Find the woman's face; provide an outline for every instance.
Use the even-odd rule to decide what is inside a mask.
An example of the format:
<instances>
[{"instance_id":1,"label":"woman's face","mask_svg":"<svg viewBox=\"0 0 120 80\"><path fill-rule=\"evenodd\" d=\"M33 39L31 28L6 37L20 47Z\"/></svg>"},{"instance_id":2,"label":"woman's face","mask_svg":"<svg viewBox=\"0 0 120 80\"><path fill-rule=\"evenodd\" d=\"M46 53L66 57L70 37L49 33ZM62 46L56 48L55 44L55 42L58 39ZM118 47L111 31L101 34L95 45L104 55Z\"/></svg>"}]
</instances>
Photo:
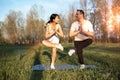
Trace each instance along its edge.
<instances>
[{"instance_id":1,"label":"woman's face","mask_svg":"<svg viewBox=\"0 0 120 80\"><path fill-rule=\"evenodd\" d=\"M53 21L56 23L58 23L60 19L59 18L57 15Z\"/></svg>"}]
</instances>

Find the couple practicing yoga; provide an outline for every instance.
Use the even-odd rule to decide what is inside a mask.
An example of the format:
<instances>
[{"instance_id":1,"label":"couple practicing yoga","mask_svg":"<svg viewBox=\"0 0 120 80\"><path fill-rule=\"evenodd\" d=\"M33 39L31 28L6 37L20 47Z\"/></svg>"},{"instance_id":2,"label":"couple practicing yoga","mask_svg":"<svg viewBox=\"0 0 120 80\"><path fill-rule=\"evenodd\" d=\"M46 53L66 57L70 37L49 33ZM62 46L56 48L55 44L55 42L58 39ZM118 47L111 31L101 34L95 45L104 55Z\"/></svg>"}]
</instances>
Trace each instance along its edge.
<instances>
[{"instance_id":1,"label":"couple practicing yoga","mask_svg":"<svg viewBox=\"0 0 120 80\"><path fill-rule=\"evenodd\" d=\"M69 37L74 37L74 44L75 48L74 49L70 49L68 53L69 57L70 56L74 53L76 52L78 56L78 60L80 64L81 68L85 68L85 66L83 56L83 48L84 48L91 44L92 43L92 39L94 35L93 30L93 26L90 21L86 20L84 17L84 11L82 10L77 10L75 15L76 17L76 21L74 21L71 25L70 31L69 33ZM51 69L55 69L55 65L54 67L55 62L57 49L59 49L63 51L64 51L64 50L63 46L59 43L59 37L63 37L64 39L65 35L63 33L61 25L60 26L59 21L60 19L58 14L53 14L50 16L50 20L47 22L46 27L45 38L42 42L42 44L43 44L48 47L51 47L52 49L52 54L50 67Z\"/></svg>"}]
</instances>

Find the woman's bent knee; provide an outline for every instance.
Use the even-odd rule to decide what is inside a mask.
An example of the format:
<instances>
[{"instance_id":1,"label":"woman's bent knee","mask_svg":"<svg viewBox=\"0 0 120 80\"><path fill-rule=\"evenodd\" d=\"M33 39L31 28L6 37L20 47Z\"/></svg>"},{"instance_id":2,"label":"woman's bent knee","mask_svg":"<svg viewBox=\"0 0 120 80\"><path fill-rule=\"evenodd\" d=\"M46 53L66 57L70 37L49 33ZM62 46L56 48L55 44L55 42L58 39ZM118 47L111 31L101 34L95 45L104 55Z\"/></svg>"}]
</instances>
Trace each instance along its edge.
<instances>
[{"instance_id":1,"label":"woman's bent knee","mask_svg":"<svg viewBox=\"0 0 120 80\"><path fill-rule=\"evenodd\" d=\"M45 40L44 41L43 39L42 44L45 44Z\"/></svg>"}]
</instances>

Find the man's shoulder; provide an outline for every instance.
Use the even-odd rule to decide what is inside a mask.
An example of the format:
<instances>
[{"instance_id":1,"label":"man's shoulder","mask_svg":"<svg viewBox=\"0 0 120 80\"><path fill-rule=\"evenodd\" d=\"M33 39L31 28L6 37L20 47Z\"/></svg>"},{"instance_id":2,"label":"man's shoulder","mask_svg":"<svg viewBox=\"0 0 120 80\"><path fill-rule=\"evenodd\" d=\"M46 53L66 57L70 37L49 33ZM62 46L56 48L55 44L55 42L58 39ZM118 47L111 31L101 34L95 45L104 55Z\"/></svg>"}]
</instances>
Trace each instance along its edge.
<instances>
[{"instance_id":1,"label":"man's shoulder","mask_svg":"<svg viewBox=\"0 0 120 80\"><path fill-rule=\"evenodd\" d=\"M86 23L90 23L91 25L91 21L87 20L85 20Z\"/></svg>"},{"instance_id":2,"label":"man's shoulder","mask_svg":"<svg viewBox=\"0 0 120 80\"><path fill-rule=\"evenodd\" d=\"M75 25L73 24L78 24L78 21L75 21L71 24Z\"/></svg>"}]
</instances>

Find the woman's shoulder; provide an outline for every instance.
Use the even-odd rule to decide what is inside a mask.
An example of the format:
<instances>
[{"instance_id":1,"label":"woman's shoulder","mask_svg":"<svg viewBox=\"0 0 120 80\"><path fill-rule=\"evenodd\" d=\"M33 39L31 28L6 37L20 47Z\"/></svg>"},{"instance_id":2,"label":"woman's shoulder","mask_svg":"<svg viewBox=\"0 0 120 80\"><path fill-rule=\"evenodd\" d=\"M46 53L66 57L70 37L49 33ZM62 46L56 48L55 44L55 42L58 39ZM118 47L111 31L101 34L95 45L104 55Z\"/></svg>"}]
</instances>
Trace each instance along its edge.
<instances>
[{"instance_id":1,"label":"woman's shoulder","mask_svg":"<svg viewBox=\"0 0 120 80\"><path fill-rule=\"evenodd\" d=\"M50 26L50 23L47 23L46 26Z\"/></svg>"},{"instance_id":2,"label":"woman's shoulder","mask_svg":"<svg viewBox=\"0 0 120 80\"><path fill-rule=\"evenodd\" d=\"M62 26L58 23L57 25L56 23L56 29L57 29Z\"/></svg>"},{"instance_id":3,"label":"woman's shoulder","mask_svg":"<svg viewBox=\"0 0 120 80\"><path fill-rule=\"evenodd\" d=\"M46 27L50 27L50 25L52 24L48 23L47 22Z\"/></svg>"},{"instance_id":4,"label":"woman's shoulder","mask_svg":"<svg viewBox=\"0 0 120 80\"><path fill-rule=\"evenodd\" d=\"M59 22L58 24L57 22L56 26L60 26Z\"/></svg>"}]
</instances>

